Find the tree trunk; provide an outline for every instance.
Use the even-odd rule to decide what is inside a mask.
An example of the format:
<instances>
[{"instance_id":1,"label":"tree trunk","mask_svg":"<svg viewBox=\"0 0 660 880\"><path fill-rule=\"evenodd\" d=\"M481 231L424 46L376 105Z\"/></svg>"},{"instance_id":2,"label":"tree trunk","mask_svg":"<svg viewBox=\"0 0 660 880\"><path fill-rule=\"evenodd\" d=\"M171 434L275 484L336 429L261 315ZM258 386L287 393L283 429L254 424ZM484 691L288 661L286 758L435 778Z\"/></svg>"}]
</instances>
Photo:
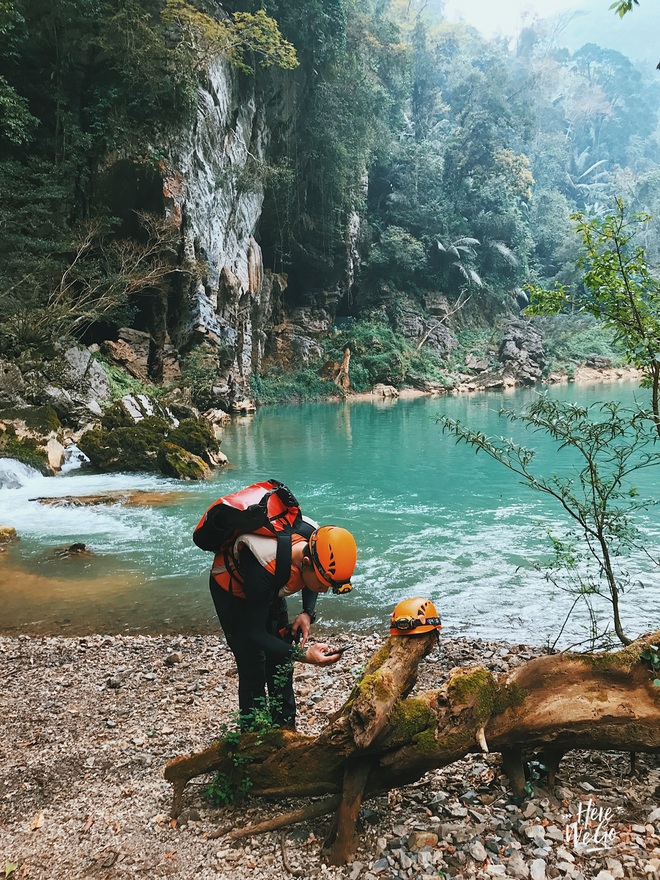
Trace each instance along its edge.
<instances>
[{"instance_id":1,"label":"tree trunk","mask_svg":"<svg viewBox=\"0 0 660 880\"><path fill-rule=\"evenodd\" d=\"M344 355L336 377L334 379L335 384L344 391L348 392L350 389L350 384L349 369L351 354L351 350L347 347L344 352Z\"/></svg>"},{"instance_id":2,"label":"tree trunk","mask_svg":"<svg viewBox=\"0 0 660 880\"><path fill-rule=\"evenodd\" d=\"M617 653L547 655L533 660L499 678L479 666L453 669L441 688L408 697L416 680L418 663L436 646L436 632L409 637L390 637L372 659L343 707L317 738L279 729L259 735L244 733L237 748L241 764L247 759L253 794L275 797L307 797L341 793L331 858L333 865L347 860L352 849L357 818L362 800L419 779L427 771L447 765L482 747L502 752L504 768L517 795L524 793L523 759L538 750L552 756L554 770L564 752L574 748L634 751L660 751L660 688L654 686L650 668L640 657L641 651L660 640L660 632L642 638ZM185 784L196 775L232 767L231 751L220 741L204 751L175 759L167 764L164 775L174 786L172 816L179 814Z\"/></svg>"}]
</instances>

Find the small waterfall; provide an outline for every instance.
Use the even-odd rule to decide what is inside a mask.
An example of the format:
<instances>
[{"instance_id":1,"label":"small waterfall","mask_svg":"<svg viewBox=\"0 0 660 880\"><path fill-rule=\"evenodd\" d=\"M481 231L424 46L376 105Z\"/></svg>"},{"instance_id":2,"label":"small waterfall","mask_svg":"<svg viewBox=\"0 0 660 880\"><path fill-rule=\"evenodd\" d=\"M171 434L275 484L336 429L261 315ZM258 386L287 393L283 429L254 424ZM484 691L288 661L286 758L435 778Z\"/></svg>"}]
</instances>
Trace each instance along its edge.
<instances>
[{"instance_id":1,"label":"small waterfall","mask_svg":"<svg viewBox=\"0 0 660 880\"><path fill-rule=\"evenodd\" d=\"M36 469L16 460L9 458L0 458L0 489L19 489L36 478L42 477L42 474Z\"/></svg>"},{"instance_id":2,"label":"small waterfall","mask_svg":"<svg viewBox=\"0 0 660 880\"><path fill-rule=\"evenodd\" d=\"M89 458L79 449L75 443L71 443L64 451L64 461L60 470L61 475L67 473L73 470L79 469L83 464L89 462Z\"/></svg>"}]
</instances>

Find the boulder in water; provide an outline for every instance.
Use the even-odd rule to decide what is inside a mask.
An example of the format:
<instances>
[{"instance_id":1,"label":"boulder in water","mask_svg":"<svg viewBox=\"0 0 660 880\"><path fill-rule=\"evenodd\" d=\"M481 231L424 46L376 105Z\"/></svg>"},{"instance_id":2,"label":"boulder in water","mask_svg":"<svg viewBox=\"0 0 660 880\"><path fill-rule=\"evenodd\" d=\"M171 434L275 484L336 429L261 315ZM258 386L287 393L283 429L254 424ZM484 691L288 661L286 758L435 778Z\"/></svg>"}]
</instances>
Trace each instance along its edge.
<instances>
[{"instance_id":1,"label":"boulder in water","mask_svg":"<svg viewBox=\"0 0 660 880\"><path fill-rule=\"evenodd\" d=\"M158 463L162 472L168 476L184 480L204 480L210 475L210 468L202 458L177 445L164 441L160 446L158 452Z\"/></svg>"},{"instance_id":2,"label":"boulder in water","mask_svg":"<svg viewBox=\"0 0 660 880\"><path fill-rule=\"evenodd\" d=\"M15 528L8 526L0 526L0 550L5 549L5 545L12 543L18 540L18 536Z\"/></svg>"},{"instance_id":3,"label":"boulder in water","mask_svg":"<svg viewBox=\"0 0 660 880\"><path fill-rule=\"evenodd\" d=\"M385 398L399 398L399 393L398 389L391 385L380 383L378 383L372 387L372 395Z\"/></svg>"},{"instance_id":4,"label":"boulder in water","mask_svg":"<svg viewBox=\"0 0 660 880\"><path fill-rule=\"evenodd\" d=\"M218 442L208 421L201 418L191 418L178 421L165 407L144 395L131 395L123 398L104 414L100 426L83 434L78 443L79 447L95 466L104 471L138 471L159 472L181 479L206 479L210 468L223 464ZM196 458L202 462L202 466L198 465Z\"/></svg>"},{"instance_id":5,"label":"boulder in water","mask_svg":"<svg viewBox=\"0 0 660 880\"><path fill-rule=\"evenodd\" d=\"M65 548L59 548L54 551L54 556L59 559L65 559L73 557L88 557L92 555L92 551L88 550L86 544L82 542L77 542Z\"/></svg>"}]
</instances>

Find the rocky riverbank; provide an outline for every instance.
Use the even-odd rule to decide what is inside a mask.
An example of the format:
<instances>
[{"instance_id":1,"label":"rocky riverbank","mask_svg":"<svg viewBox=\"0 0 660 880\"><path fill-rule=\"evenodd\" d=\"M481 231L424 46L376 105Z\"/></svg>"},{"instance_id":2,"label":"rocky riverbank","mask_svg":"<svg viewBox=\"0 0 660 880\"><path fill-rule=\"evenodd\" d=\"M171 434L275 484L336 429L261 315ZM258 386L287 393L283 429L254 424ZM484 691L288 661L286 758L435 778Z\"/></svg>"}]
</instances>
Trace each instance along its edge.
<instances>
[{"instance_id":1,"label":"rocky riverbank","mask_svg":"<svg viewBox=\"0 0 660 880\"><path fill-rule=\"evenodd\" d=\"M214 808L204 795L207 779L189 785L179 821L169 821L170 788L163 778L163 766L172 757L207 745L234 716L236 681L233 664L223 639L215 636L139 637L96 635L83 638L0 637L0 672L3 682L2 736L0 740L0 869L13 878L100 877L249 878L271 880L287 875L352 880L443 877L480 878L657 879L660 865L660 756L638 756L635 774L631 776L629 754L570 752L560 767L556 787L548 790L542 767L532 764L532 796L522 802L512 797L497 754L475 756L424 776L419 782L368 802L363 810L359 851L345 868L330 868L323 861L322 844L327 818L235 843L211 836L219 827L236 826L300 806L291 802L274 804L254 799L239 807ZM324 671L301 665L296 669L301 731L315 733L345 700L363 664L387 636L383 632L350 639L354 646L339 665ZM539 654L535 648L457 639L446 641L421 665L417 689L437 688L451 667L481 664L500 674ZM602 817L599 840L608 846L583 846L574 838L573 822L581 838L587 808L592 834ZM348 634L325 633L329 641L349 641Z\"/></svg>"}]
</instances>

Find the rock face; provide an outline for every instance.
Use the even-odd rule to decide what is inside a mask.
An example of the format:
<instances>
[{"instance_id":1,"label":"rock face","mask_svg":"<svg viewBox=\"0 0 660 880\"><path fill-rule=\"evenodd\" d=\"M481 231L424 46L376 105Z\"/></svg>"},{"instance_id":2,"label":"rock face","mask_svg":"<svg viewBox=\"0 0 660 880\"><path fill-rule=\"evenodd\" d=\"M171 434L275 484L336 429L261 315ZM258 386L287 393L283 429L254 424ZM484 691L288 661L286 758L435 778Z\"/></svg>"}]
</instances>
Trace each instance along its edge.
<instances>
[{"instance_id":1,"label":"rock face","mask_svg":"<svg viewBox=\"0 0 660 880\"><path fill-rule=\"evenodd\" d=\"M0 458L10 458L36 468L46 474L53 474L59 471L64 461L65 455L62 426L53 407L29 407L23 408L0 409Z\"/></svg>"},{"instance_id":2,"label":"rock face","mask_svg":"<svg viewBox=\"0 0 660 880\"><path fill-rule=\"evenodd\" d=\"M261 250L254 236L261 213L263 198L261 166L265 163L268 135L263 110L256 98L253 86L240 85L237 72L220 59L209 68L207 84L200 89L196 122L183 138L164 177L165 204L170 218L180 226L183 242L184 268L190 272L192 279L187 295L191 302L191 309L174 331L173 341L176 348L185 350L203 339L212 346L227 349L232 353L223 382L231 388L230 398L237 399L249 396L249 382L263 355L263 329L271 323L273 307L285 285L281 278L275 284L264 272Z\"/></svg>"},{"instance_id":3,"label":"rock face","mask_svg":"<svg viewBox=\"0 0 660 880\"><path fill-rule=\"evenodd\" d=\"M75 345L59 351L54 360L38 362L25 366L0 360L0 410L42 407L51 408L64 426L80 426L101 415L104 407L111 402L112 396L109 379L103 367L94 359L92 351L80 345Z\"/></svg>"},{"instance_id":4,"label":"rock face","mask_svg":"<svg viewBox=\"0 0 660 880\"><path fill-rule=\"evenodd\" d=\"M498 354L499 365L490 369L482 369L487 366L485 360L473 358L465 365L479 374L460 385L458 389L468 391L503 388L534 384L542 379L545 366L545 354L542 334L531 322L516 318L510 321L504 330Z\"/></svg>"},{"instance_id":5,"label":"rock face","mask_svg":"<svg viewBox=\"0 0 660 880\"><path fill-rule=\"evenodd\" d=\"M438 296L431 298L427 298L427 307L431 309L428 317L421 314L419 310L409 306L402 309L396 316L396 327L404 336L420 347L424 346L432 351L443 360L448 358L452 351L458 347L458 342L442 320L449 314L449 306L445 298Z\"/></svg>"},{"instance_id":6,"label":"rock face","mask_svg":"<svg viewBox=\"0 0 660 880\"><path fill-rule=\"evenodd\" d=\"M506 327L499 354L505 373L512 375L522 384L533 384L541 378L545 361L545 354L542 335L530 322L516 318Z\"/></svg>"}]
</instances>

